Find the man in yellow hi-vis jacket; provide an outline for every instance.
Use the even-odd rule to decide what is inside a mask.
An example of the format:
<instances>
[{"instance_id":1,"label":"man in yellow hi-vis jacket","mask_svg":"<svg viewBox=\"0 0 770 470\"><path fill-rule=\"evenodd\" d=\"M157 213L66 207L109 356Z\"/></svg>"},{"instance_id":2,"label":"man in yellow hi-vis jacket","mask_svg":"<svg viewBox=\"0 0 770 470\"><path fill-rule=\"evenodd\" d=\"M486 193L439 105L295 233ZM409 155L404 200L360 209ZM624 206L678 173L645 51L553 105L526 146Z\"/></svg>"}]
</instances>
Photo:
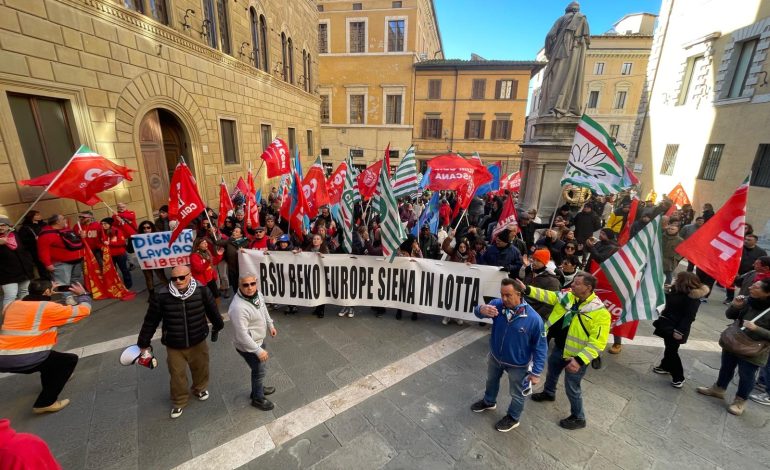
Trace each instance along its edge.
<instances>
[{"instance_id":1,"label":"man in yellow hi-vis jacket","mask_svg":"<svg viewBox=\"0 0 770 470\"><path fill-rule=\"evenodd\" d=\"M598 357L606 345L611 323L611 315L594 292L597 280L594 276L586 272L579 272L575 277L571 286L571 292L555 292L524 285L521 281L516 281L527 297L554 306L545 324L545 329L556 342L548 360L547 376L543 392L531 395L532 401L555 401L556 386L561 372L565 370L565 390L571 406L571 415L560 421L560 426L571 430L585 428L586 422L582 403L581 382L589 363Z\"/></svg>"}]
</instances>

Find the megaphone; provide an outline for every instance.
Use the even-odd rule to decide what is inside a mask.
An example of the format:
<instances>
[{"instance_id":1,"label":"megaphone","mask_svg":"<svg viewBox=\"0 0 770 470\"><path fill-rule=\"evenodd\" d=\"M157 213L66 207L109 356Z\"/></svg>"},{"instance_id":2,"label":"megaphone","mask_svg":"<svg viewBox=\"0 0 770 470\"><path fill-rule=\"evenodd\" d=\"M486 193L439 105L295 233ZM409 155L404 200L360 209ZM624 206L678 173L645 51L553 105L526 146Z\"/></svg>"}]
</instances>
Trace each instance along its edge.
<instances>
[{"instance_id":1,"label":"megaphone","mask_svg":"<svg viewBox=\"0 0 770 470\"><path fill-rule=\"evenodd\" d=\"M136 364L152 369L156 368L158 364L157 360L152 353L152 347L143 352L141 348L137 345L132 345L125 349L121 354L120 359L120 363L125 366Z\"/></svg>"}]
</instances>

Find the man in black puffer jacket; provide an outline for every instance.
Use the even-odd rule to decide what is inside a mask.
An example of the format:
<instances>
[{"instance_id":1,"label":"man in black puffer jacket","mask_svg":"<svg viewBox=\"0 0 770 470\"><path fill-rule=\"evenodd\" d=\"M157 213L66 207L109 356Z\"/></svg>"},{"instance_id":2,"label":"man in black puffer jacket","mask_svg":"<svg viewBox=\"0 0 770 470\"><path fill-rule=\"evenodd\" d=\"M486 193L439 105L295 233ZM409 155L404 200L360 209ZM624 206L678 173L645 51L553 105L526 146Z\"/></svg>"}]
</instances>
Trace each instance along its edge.
<instances>
[{"instance_id":1,"label":"man in black puffer jacket","mask_svg":"<svg viewBox=\"0 0 770 470\"><path fill-rule=\"evenodd\" d=\"M187 372L188 365L193 379L192 391L200 401L205 401L209 396L207 389L209 377L209 349L205 340L209 332L207 317L211 321L213 328L211 338L212 342L216 341L218 333L224 326L222 317L218 310L213 296L207 287L198 285L192 277L188 266L178 266L172 269L171 280L167 287L160 288L151 300L137 342L143 353L150 348L151 339L162 320L162 330L161 343L167 347L167 360L170 376L170 388L172 404L171 418L179 417L189 398Z\"/></svg>"}]
</instances>

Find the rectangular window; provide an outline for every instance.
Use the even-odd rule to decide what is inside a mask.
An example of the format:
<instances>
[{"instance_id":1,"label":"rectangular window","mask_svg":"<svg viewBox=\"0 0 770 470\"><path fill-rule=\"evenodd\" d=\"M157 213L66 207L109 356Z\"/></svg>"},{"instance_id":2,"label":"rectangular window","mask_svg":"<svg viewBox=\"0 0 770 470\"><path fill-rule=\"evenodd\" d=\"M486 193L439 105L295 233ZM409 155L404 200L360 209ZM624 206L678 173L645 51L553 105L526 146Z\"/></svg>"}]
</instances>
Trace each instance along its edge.
<instances>
[{"instance_id":1,"label":"rectangular window","mask_svg":"<svg viewBox=\"0 0 770 470\"><path fill-rule=\"evenodd\" d=\"M624 109L627 95L627 91L618 91L616 95L616 97L614 109Z\"/></svg>"},{"instance_id":2,"label":"rectangular window","mask_svg":"<svg viewBox=\"0 0 770 470\"><path fill-rule=\"evenodd\" d=\"M31 178L62 169L69 160L76 148L76 136L71 125L71 110L69 101L52 98L15 94L8 94L8 99L24 157Z\"/></svg>"},{"instance_id":3,"label":"rectangular window","mask_svg":"<svg viewBox=\"0 0 770 470\"><path fill-rule=\"evenodd\" d=\"M389 157L391 161L393 160L397 160L399 157L399 151L397 150L389 150Z\"/></svg>"},{"instance_id":4,"label":"rectangular window","mask_svg":"<svg viewBox=\"0 0 770 470\"><path fill-rule=\"evenodd\" d=\"M320 12L324 12L324 6L322 5L318 5L317 7L317 11Z\"/></svg>"},{"instance_id":5,"label":"rectangular window","mask_svg":"<svg viewBox=\"0 0 770 470\"><path fill-rule=\"evenodd\" d=\"M609 136L616 140L619 133L620 126L616 124L611 124L609 134L611 135Z\"/></svg>"},{"instance_id":6,"label":"rectangular window","mask_svg":"<svg viewBox=\"0 0 770 470\"><path fill-rule=\"evenodd\" d=\"M352 9L355 10L362 10L362 3L353 3L352 5Z\"/></svg>"},{"instance_id":7,"label":"rectangular window","mask_svg":"<svg viewBox=\"0 0 770 470\"><path fill-rule=\"evenodd\" d=\"M318 35L319 53L329 53L328 44L328 23L319 23L318 28Z\"/></svg>"},{"instance_id":8,"label":"rectangular window","mask_svg":"<svg viewBox=\"0 0 770 470\"><path fill-rule=\"evenodd\" d=\"M386 95L386 124L401 124L402 106L402 95Z\"/></svg>"},{"instance_id":9,"label":"rectangular window","mask_svg":"<svg viewBox=\"0 0 770 470\"><path fill-rule=\"evenodd\" d=\"M472 86L472 99L484 99L485 95L486 79L473 79Z\"/></svg>"},{"instance_id":10,"label":"rectangular window","mask_svg":"<svg viewBox=\"0 0 770 470\"><path fill-rule=\"evenodd\" d=\"M760 144L753 164L750 185L754 186L770 188L770 144Z\"/></svg>"},{"instance_id":11,"label":"rectangular window","mask_svg":"<svg viewBox=\"0 0 770 470\"><path fill-rule=\"evenodd\" d=\"M402 8L402 1L392 1L392 8Z\"/></svg>"},{"instance_id":12,"label":"rectangular window","mask_svg":"<svg viewBox=\"0 0 770 470\"><path fill-rule=\"evenodd\" d=\"M234 120L224 119L220 119L220 124L223 155L225 164L238 164L238 149L237 138L236 123Z\"/></svg>"},{"instance_id":13,"label":"rectangular window","mask_svg":"<svg viewBox=\"0 0 770 470\"><path fill-rule=\"evenodd\" d=\"M314 148L313 131L311 130L307 130L306 132L307 144L307 155L309 156L313 156L314 154Z\"/></svg>"},{"instance_id":14,"label":"rectangular window","mask_svg":"<svg viewBox=\"0 0 770 470\"><path fill-rule=\"evenodd\" d=\"M470 119L466 120L465 135L465 139L483 139L484 135L485 121L478 119Z\"/></svg>"},{"instance_id":15,"label":"rectangular window","mask_svg":"<svg viewBox=\"0 0 770 470\"><path fill-rule=\"evenodd\" d=\"M141 13L144 13L143 2L143 0L123 0L123 4L125 8Z\"/></svg>"},{"instance_id":16,"label":"rectangular window","mask_svg":"<svg viewBox=\"0 0 770 470\"><path fill-rule=\"evenodd\" d=\"M702 65L704 62L704 56L698 56L688 59L687 67L680 91L680 94L677 103L679 105L683 105L693 98L695 94L697 94L696 86L693 84L699 73Z\"/></svg>"},{"instance_id":17,"label":"rectangular window","mask_svg":"<svg viewBox=\"0 0 770 470\"><path fill-rule=\"evenodd\" d=\"M596 62L595 65L594 70L594 74L597 75L603 75L605 64L604 62Z\"/></svg>"},{"instance_id":18,"label":"rectangular window","mask_svg":"<svg viewBox=\"0 0 770 470\"><path fill-rule=\"evenodd\" d=\"M152 18L159 22L163 24L168 25L168 12L166 2L166 0L148 0L148 4Z\"/></svg>"},{"instance_id":19,"label":"rectangular window","mask_svg":"<svg viewBox=\"0 0 770 470\"><path fill-rule=\"evenodd\" d=\"M349 35L350 53L364 53L366 50L366 22L361 21L359 22L353 22L349 23Z\"/></svg>"},{"instance_id":20,"label":"rectangular window","mask_svg":"<svg viewBox=\"0 0 770 470\"><path fill-rule=\"evenodd\" d=\"M219 31L219 35L221 39L221 51L227 54L231 53L230 37L227 7L226 0L217 0L217 19Z\"/></svg>"},{"instance_id":21,"label":"rectangular window","mask_svg":"<svg viewBox=\"0 0 770 470\"><path fill-rule=\"evenodd\" d=\"M442 79L430 79L429 82L429 88L428 99L441 99L441 91Z\"/></svg>"},{"instance_id":22,"label":"rectangular window","mask_svg":"<svg viewBox=\"0 0 770 470\"><path fill-rule=\"evenodd\" d=\"M216 17L214 5L214 0L204 0L203 3L204 19L201 27L202 29L201 33L206 39L208 45L214 49L218 49L218 38L216 24Z\"/></svg>"},{"instance_id":23,"label":"rectangular window","mask_svg":"<svg viewBox=\"0 0 770 470\"><path fill-rule=\"evenodd\" d=\"M700 170L698 174L698 179L713 181L715 180L724 147L724 144L710 144L706 146Z\"/></svg>"},{"instance_id":24,"label":"rectangular window","mask_svg":"<svg viewBox=\"0 0 770 470\"><path fill-rule=\"evenodd\" d=\"M349 124L364 124L364 103L365 95L349 95Z\"/></svg>"},{"instance_id":25,"label":"rectangular window","mask_svg":"<svg viewBox=\"0 0 770 470\"><path fill-rule=\"evenodd\" d=\"M440 139L442 136L443 119L431 117L423 119L423 128L422 137L425 139Z\"/></svg>"},{"instance_id":26,"label":"rectangular window","mask_svg":"<svg viewBox=\"0 0 770 470\"><path fill-rule=\"evenodd\" d=\"M263 151L267 149L267 148L273 140L271 127L270 125L262 124L261 127L261 135Z\"/></svg>"},{"instance_id":27,"label":"rectangular window","mask_svg":"<svg viewBox=\"0 0 770 470\"><path fill-rule=\"evenodd\" d=\"M491 140L508 140L511 138L512 124L512 120L504 120L499 119L492 121L492 131Z\"/></svg>"},{"instance_id":28,"label":"rectangular window","mask_svg":"<svg viewBox=\"0 0 770 470\"><path fill-rule=\"evenodd\" d=\"M330 152L329 148L322 148L321 151L321 155L322 157L331 155L330 154Z\"/></svg>"},{"instance_id":29,"label":"rectangular window","mask_svg":"<svg viewBox=\"0 0 770 470\"><path fill-rule=\"evenodd\" d=\"M589 92L589 97L587 105L588 108L594 109L598 107L599 91L597 90L593 90Z\"/></svg>"},{"instance_id":30,"label":"rectangular window","mask_svg":"<svg viewBox=\"0 0 770 470\"><path fill-rule=\"evenodd\" d=\"M514 80L497 80L496 83L495 98L499 100L503 100L516 99L518 85L518 81Z\"/></svg>"},{"instance_id":31,"label":"rectangular window","mask_svg":"<svg viewBox=\"0 0 770 470\"><path fill-rule=\"evenodd\" d=\"M320 105L320 119L322 124L330 124L330 99L329 95L320 95L321 100Z\"/></svg>"},{"instance_id":32,"label":"rectangular window","mask_svg":"<svg viewBox=\"0 0 770 470\"><path fill-rule=\"evenodd\" d=\"M673 175L673 171L675 167L678 152L679 144L668 144L666 147L663 160L660 171L660 175Z\"/></svg>"},{"instance_id":33,"label":"rectangular window","mask_svg":"<svg viewBox=\"0 0 770 470\"><path fill-rule=\"evenodd\" d=\"M741 50L736 65L729 91L728 98L736 98L741 97L749 75L749 70L753 61L758 39L754 39L740 43Z\"/></svg>"},{"instance_id":34,"label":"rectangular window","mask_svg":"<svg viewBox=\"0 0 770 470\"><path fill-rule=\"evenodd\" d=\"M630 75L631 73L632 67L632 63L628 62L624 63L621 68L621 75Z\"/></svg>"},{"instance_id":35,"label":"rectangular window","mask_svg":"<svg viewBox=\"0 0 770 470\"><path fill-rule=\"evenodd\" d=\"M287 131L287 144L289 148L292 153L292 155L295 150L296 146L296 135L295 128L288 128Z\"/></svg>"},{"instance_id":36,"label":"rectangular window","mask_svg":"<svg viewBox=\"0 0 770 470\"><path fill-rule=\"evenodd\" d=\"M364 156L364 150L362 149L350 149L350 154L351 158L363 158ZM365 164L364 166L364 170L366 168ZM361 168L357 168L360 170L361 172Z\"/></svg>"},{"instance_id":37,"label":"rectangular window","mask_svg":"<svg viewBox=\"0 0 770 470\"><path fill-rule=\"evenodd\" d=\"M388 52L404 52L405 21L404 20L392 20L388 22Z\"/></svg>"}]
</instances>

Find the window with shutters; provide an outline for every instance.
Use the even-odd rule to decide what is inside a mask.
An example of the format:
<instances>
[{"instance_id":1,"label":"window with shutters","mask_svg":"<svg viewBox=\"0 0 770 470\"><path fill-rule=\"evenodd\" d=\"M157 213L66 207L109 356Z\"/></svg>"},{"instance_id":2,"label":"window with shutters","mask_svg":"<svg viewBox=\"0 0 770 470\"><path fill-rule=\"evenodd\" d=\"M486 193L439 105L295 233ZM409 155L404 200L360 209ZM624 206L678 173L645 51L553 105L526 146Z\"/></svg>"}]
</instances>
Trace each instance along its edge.
<instances>
[{"instance_id":1,"label":"window with shutters","mask_svg":"<svg viewBox=\"0 0 770 470\"><path fill-rule=\"evenodd\" d=\"M402 95L386 95L386 124L401 124L402 112Z\"/></svg>"},{"instance_id":2,"label":"window with shutters","mask_svg":"<svg viewBox=\"0 0 770 470\"><path fill-rule=\"evenodd\" d=\"M263 152L269 146L273 139L271 126L266 124L261 124L261 133Z\"/></svg>"},{"instance_id":3,"label":"window with shutters","mask_svg":"<svg viewBox=\"0 0 770 470\"><path fill-rule=\"evenodd\" d=\"M516 99L518 85L518 81L514 80L497 80L496 83L495 98L499 100L505 100Z\"/></svg>"},{"instance_id":4,"label":"window with shutters","mask_svg":"<svg viewBox=\"0 0 770 470\"><path fill-rule=\"evenodd\" d=\"M326 94L324 95L320 95L321 102L320 103L320 119L322 124L330 124L330 95Z\"/></svg>"},{"instance_id":5,"label":"window with shutters","mask_svg":"<svg viewBox=\"0 0 770 470\"><path fill-rule=\"evenodd\" d=\"M603 75L605 64L604 62L596 62L594 68L594 74L597 75Z\"/></svg>"},{"instance_id":6,"label":"window with shutters","mask_svg":"<svg viewBox=\"0 0 770 470\"><path fill-rule=\"evenodd\" d=\"M492 121L491 140L509 140L511 137L512 125L512 121L508 119L502 119L501 117L497 117L496 120Z\"/></svg>"},{"instance_id":7,"label":"window with shutters","mask_svg":"<svg viewBox=\"0 0 770 470\"><path fill-rule=\"evenodd\" d=\"M619 133L620 126L616 124L612 124L611 123L609 133L611 135L609 136L616 140Z\"/></svg>"},{"instance_id":8,"label":"window with shutters","mask_svg":"<svg viewBox=\"0 0 770 470\"><path fill-rule=\"evenodd\" d=\"M319 53L329 53L329 23L318 23L318 35Z\"/></svg>"},{"instance_id":9,"label":"window with shutters","mask_svg":"<svg viewBox=\"0 0 770 470\"><path fill-rule=\"evenodd\" d=\"M349 33L349 53L365 53L366 51L367 34L366 29L366 21L353 21L348 23Z\"/></svg>"},{"instance_id":10,"label":"window with shutters","mask_svg":"<svg viewBox=\"0 0 770 470\"><path fill-rule=\"evenodd\" d=\"M615 104L614 105L614 109L624 109L627 95L627 91L618 91L616 94Z\"/></svg>"},{"instance_id":11,"label":"window with shutters","mask_svg":"<svg viewBox=\"0 0 770 470\"><path fill-rule=\"evenodd\" d=\"M760 144L753 164L750 185L754 186L770 188L770 144Z\"/></svg>"},{"instance_id":12,"label":"window with shutters","mask_svg":"<svg viewBox=\"0 0 770 470\"><path fill-rule=\"evenodd\" d=\"M422 137L426 139L442 139L442 134L443 120L437 117L428 117L423 120L423 128Z\"/></svg>"},{"instance_id":13,"label":"window with shutters","mask_svg":"<svg viewBox=\"0 0 770 470\"><path fill-rule=\"evenodd\" d=\"M698 175L698 179L713 181L715 180L724 148L724 144L708 144L705 149L701 166Z\"/></svg>"},{"instance_id":14,"label":"window with shutters","mask_svg":"<svg viewBox=\"0 0 770 470\"><path fill-rule=\"evenodd\" d=\"M387 21L388 27L387 35L388 39L387 44L387 52L404 52L405 32L405 20L401 19Z\"/></svg>"},{"instance_id":15,"label":"window with shutters","mask_svg":"<svg viewBox=\"0 0 770 470\"><path fill-rule=\"evenodd\" d=\"M628 62L622 64L621 71L621 75L630 75L632 70L632 63Z\"/></svg>"},{"instance_id":16,"label":"window with shutters","mask_svg":"<svg viewBox=\"0 0 770 470\"><path fill-rule=\"evenodd\" d=\"M483 119L473 118L466 121L465 135L465 139L484 139L485 122Z\"/></svg>"},{"instance_id":17,"label":"window with shutters","mask_svg":"<svg viewBox=\"0 0 770 470\"><path fill-rule=\"evenodd\" d=\"M293 154L295 150L296 146L296 133L295 129L290 127L289 129L288 127L287 138L287 144L291 153Z\"/></svg>"},{"instance_id":18,"label":"window with shutters","mask_svg":"<svg viewBox=\"0 0 770 470\"><path fill-rule=\"evenodd\" d=\"M365 100L365 95L349 95L349 124L364 124L365 122L364 118L365 106L364 108Z\"/></svg>"},{"instance_id":19,"label":"window with shutters","mask_svg":"<svg viewBox=\"0 0 770 470\"><path fill-rule=\"evenodd\" d=\"M587 108L592 109L594 109L598 107L599 91L597 90L592 90L591 92L590 90L587 106Z\"/></svg>"},{"instance_id":20,"label":"window with shutters","mask_svg":"<svg viewBox=\"0 0 770 470\"><path fill-rule=\"evenodd\" d=\"M314 155L314 148L313 131L311 130L307 130L306 132L307 146L307 155L311 156Z\"/></svg>"},{"instance_id":21,"label":"window with shutters","mask_svg":"<svg viewBox=\"0 0 770 470\"><path fill-rule=\"evenodd\" d=\"M441 91L442 79L430 79L429 82L429 86L428 99L441 99Z\"/></svg>"},{"instance_id":22,"label":"window with shutters","mask_svg":"<svg viewBox=\"0 0 770 470\"><path fill-rule=\"evenodd\" d=\"M484 99L485 95L486 79L473 79L472 86L472 94L471 99Z\"/></svg>"},{"instance_id":23,"label":"window with shutters","mask_svg":"<svg viewBox=\"0 0 770 470\"><path fill-rule=\"evenodd\" d=\"M675 167L678 152L679 144L668 144L666 147L662 164L661 163L660 175L672 175Z\"/></svg>"},{"instance_id":24,"label":"window with shutters","mask_svg":"<svg viewBox=\"0 0 770 470\"><path fill-rule=\"evenodd\" d=\"M77 137L74 131L72 110L69 100L9 93L8 100L24 158L31 179L63 168L76 150Z\"/></svg>"},{"instance_id":25,"label":"window with shutters","mask_svg":"<svg viewBox=\"0 0 770 470\"><path fill-rule=\"evenodd\" d=\"M225 164L236 164L239 162L238 157L238 147L237 138L236 121L228 119L220 119L220 126L222 146L222 150Z\"/></svg>"}]
</instances>

